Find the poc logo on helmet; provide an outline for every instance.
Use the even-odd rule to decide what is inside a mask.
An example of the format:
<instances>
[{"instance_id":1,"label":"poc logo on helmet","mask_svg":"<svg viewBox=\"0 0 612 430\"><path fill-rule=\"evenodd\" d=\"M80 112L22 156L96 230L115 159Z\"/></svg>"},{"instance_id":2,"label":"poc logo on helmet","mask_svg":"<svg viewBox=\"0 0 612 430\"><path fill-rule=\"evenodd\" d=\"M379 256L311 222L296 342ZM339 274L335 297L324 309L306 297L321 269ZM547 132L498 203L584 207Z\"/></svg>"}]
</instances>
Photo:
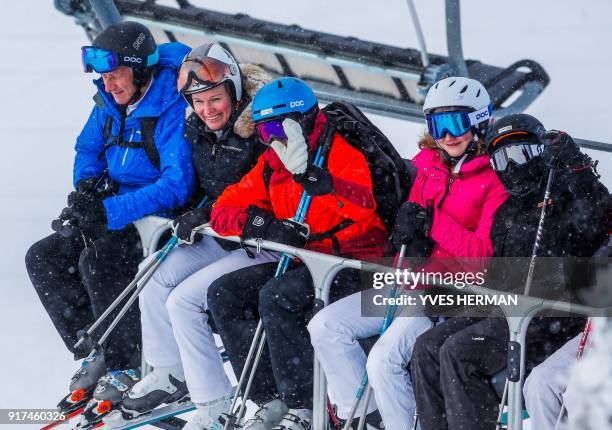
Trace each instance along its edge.
<instances>
[{"instance_id":1,"label":"poc logo on helmet","mask_svg":"<svg viewBox=\"0 0 612 430\"><path fill-rule=\"evenodd\" d=\"M483 111L485 112L478 113L476 116L476 120L479 120L483 118L487 118L489 116L489 112L487 111Z\"/></svg>"},{"instance_id":2,"label":"poc logo on helmet","mask_svg":"<svg viewBox=\"0 0 612 430\"><path fill-rule=\"evenodd\" d=\"M290 108L298 107L303 106L304 106L304 101L302 100L297 100L299 101L294 101L290 102Z\"/></svg>"},{"instance_id":3,"label":"poc logo on helmet","mask_svg":"<svg viewBox=\"0 0 612 430\"><path fill-rule=\"evenodd\" d=\"M136 40L134 41L133 46L136 50L139 50L140 47L145 40L146 37L144 33L140 33Z\"/></svg>"},{"instance_id":4,"label":"poc logo on helmet","mask_svg":"<svg viewBox=\"0 0 612 430\"><path fill-rule=\"evenodd\" d=\"M137 63L142 63L142 59L138 57L134 57L124 56L123 60L126 62Z\"/></svg>"}]
</instances>

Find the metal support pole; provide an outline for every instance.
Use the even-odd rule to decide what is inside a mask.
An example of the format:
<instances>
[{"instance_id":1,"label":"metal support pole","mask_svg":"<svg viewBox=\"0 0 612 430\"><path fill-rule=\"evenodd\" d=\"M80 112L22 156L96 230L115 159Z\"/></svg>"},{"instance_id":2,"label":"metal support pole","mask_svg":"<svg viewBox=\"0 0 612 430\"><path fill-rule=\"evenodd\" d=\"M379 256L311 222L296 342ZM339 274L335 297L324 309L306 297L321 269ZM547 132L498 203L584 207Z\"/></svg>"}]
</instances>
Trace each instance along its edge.
<instances>
[{"instance_id":1,"label":"metal support pole","mask_svg":"<svg viewBox=\"0 0 612 430\"><path fill-rule=\"evenodd\" d=\"M111 25L122 21L122 18L116 6L112 0L89 0L90 3L96 17L104 29Z\"/></svg>"},{"instance_id":2,"label":"metal support pole","mask_svg":"<svg viewBox=\"0 0 612 430\"><path fill-rule=\"evenodd\" d=\"M329 294L332 282L339 271L343 269L343 261L328 259L326 255L321 254L323 257L311 255L299 252L295 255L302 260L308 268L312 276L315 290L315 300L320 300L325 307L329 304ZM313 372L313 429L326 429L328 417L327 410L327 389L325 376L315 353Z\"/></svg>"},{"instance_id":3,"label":"metal support pole","mask_svg":"<svg viewBox=\"0 0 612 430\"><path fill-rule=\"evenodd\" d=\"M450 63L454 71L458 76L469 77L468 72L463 53L461 33L460 5L458 0L446 0L446 24L447 46Z\"/></svg>"},{"instance_id":4,"label":"metal support pole","mask_svg":"<svg viewBox=\"0 0 612 430\"><path fill-rule=\"evenodd\" d=\"M416 34L420 50L423 67L427 68L430 64L427 52L425 41L420 23L413 0L407 0L407 4L409 9Z\"/></svg>"}]
</instances>

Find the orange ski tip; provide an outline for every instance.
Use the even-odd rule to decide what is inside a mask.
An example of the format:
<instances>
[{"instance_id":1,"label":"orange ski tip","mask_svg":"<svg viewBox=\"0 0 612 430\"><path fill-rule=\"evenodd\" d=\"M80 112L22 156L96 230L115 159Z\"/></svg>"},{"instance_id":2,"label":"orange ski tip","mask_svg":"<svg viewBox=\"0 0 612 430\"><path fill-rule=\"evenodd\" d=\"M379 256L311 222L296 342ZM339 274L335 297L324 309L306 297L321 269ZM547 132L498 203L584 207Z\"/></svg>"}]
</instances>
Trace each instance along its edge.
<instances>
[{"instance_id":1,"label":"orange ski tip","mask_svg":"<svg viewBox=\"0 0 612 430\"><path fill-rule=\"evenodd\" d=\"M110 401L106 400L103 401L99 403L97 408L98 414L102 414L106 413L110 411L112 407L112 403Z\"/></svg>"},{"instance_id":2,"label":"orange ski tip","mask_svg":"<svg viewBox=\"0 0 612 430\"><path fill-rule=\"evenodd\" d=\"M70 400L74 402L77 402L83 400L85 397L85 390L82 388L76 389L78 390L73 391L70 397Z\"/></svg>"}]
</instances>

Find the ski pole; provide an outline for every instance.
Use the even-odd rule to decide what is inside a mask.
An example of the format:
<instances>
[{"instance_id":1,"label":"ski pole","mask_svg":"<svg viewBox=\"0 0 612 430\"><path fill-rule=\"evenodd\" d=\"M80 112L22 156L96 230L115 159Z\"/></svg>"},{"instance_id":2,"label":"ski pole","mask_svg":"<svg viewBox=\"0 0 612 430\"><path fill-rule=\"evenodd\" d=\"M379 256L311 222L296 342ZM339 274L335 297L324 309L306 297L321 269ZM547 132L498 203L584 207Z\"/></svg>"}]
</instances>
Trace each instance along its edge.
<instances>
[{"instance_id":1,"label":"ski pole","mask_svg":"<svg viewBox=\"0 0 612 430\"><path fill-rule=\"evenodd\" d=\"M357 391L346 421L343 430L350 430L358 407L365 392L366 395L366 400L364 410L366 413L371 392L371 388L369 384L368 375L365 371ZM398 305L394 303L387 306L380 333L382 335L392 323ZM402 245L399 254L396 264L396 268L401 268L404 260L406 249L406 245ZM389 298L395 298L398 293L397 283L394 282L389 293ZM358 425L362 428L365 423L365 415L368 414L363 412ZM403 287L399 289L399 293L403 292Z\"/></svg>"},{"instance_id":2,"label":"ski pole","mask_svg":"<svg viewBox=\"0 0 612 430\"><path fill-rule=\"evenodd\" d=\"M152 276L159 266L166 258L170 252L178 243L178 238L173 235L164 246L136 276L95 322L92 325L80 339L75 343L74 348L78 348L108 316L119 304L137 285L145 276L149 276L143 281L142 286L144 286ZM208 197L204 197L197 207L200 208L206 203ZM104 341L101 340L96 343L99 345ZM139 293L142 289L140 286L137 292ZM121 316L126 313L124 311ZM135 299L130 302L133 303Z\"/></svg>"},{"instance_id":3,"label":"ski pole","mask_svg":"<svg viewBox=\"0 0 612 430\"><path fill-rule=\"evenodd\" d=\"M260 319L244 365L239 380L237 388L224 424L224 430L236 427L236 423L243 415L246 407L246 403L255 374L257 368L262 354L266 338L261 319ZM306 191L303 191L301 198L293 220L302 223L306 217L311 200L311 198ZM331 142L333 136L333 132L329 132L324 145L319 147L315 155L314 164L318 167L322 167L325 160L323 152L323 147L327 147ZM274 277L279 277L287 271L292 258L289 254L283 253L279 261ZM249 368L251 368L248 381L242 396L242 401L237 414L233 412L237 404L237 400L240 395ZM254 350L257 349L257 354L253 357ZM252 366L250 361L253 360Z\"/></svg>"},{"instance_id":4,"label":"ski pole","mask_svg":"<svg viewBox=\"0 0 612 430\"><path fill-rule=\"evenodd\" d=\"M529 266L525 286L524 295L528 296L531 288L537 255L540 245L546 213L546 209L549 201L555 172L555 168L551 166L549 173L546 186L539 220L537 230ZM509 382L507 378L506 380L503 393L502 400L499 406L498 419L496 430L501 430L501 419L506 401L507 394L509 386Z\"/></svg>"},{"instance_id":5,"label":"ski pole","mask_svg":"<svg viewBox=\"0 0 612 430\"><path fill-rule=\"evenodd\" d=\"M504 386L504 388L501 400L499 407L499 410L497 419L496 428L495 430L500 430L502 425L502 423L503 409L506 403L508 392L509 385L508 381L507 377Z\"/></svg>"},{"instance_id":6,"label":"ski pole","mask_svg":"<svg viewBox=\"0 0 612 430\"><path fill-rule=\"evenodd\" d=\"M576 355L576 361L580 360L584 352L590 331L591 331L592 322L591 318L588 318L587 322L581 336L579 343L578 349ZM560 411L558 415L554 430L558 430L561 423L566 412L565 399L563 399Z\"/></svg>"},{"instance_id":7,"label":"ski pole","mask_svg":"<svg viewBox=\"0 0 612 430\"><path fill-rule=\"evenodd\" d=\"M538 225L531 258L525 287L524 295L528 296L529 294L533 278L533 274L535 267L537 253L540 245L546 213L546 210L550 196L555 171L555 167L551 167L549 173L544 196L543 204Z\"/></svg>"}]
</instances>

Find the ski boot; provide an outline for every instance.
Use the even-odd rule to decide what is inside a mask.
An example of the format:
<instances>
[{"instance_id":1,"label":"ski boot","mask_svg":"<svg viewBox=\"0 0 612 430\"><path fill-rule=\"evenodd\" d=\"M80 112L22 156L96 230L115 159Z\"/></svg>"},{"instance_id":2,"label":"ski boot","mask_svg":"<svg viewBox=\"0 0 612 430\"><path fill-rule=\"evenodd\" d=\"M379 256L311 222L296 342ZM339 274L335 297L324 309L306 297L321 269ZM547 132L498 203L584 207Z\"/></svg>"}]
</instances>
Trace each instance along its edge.
<instances>
[{"instance_id":1,"label":"ski boot","mask_svg":"<svg viewBox=\"0 0 612 430\"><path fill-rule=\"evenodd\" d=\"M208 402L202 403L195 403L196 409L197 411L185 425L182 430L223 430L223 424L219 421L219 417L224 413L227 413L231 406L232 400L232 396L231 395Z\"/></svg>"},{"instance_id":2,"label":"ski boot","mask_svg":"<svg viewBox=\"0 0 612 430\"><path fill-rule=\"evenodd\" d=\"M98 381L106 372L106 366L103 354L95 354L82 360L81 366L71 378L70 387L70 393L61 400L58 404L58 411L69 414L85 406L91 397Z\"/></svg>"},{"instance_id":3,"label":"ski boot","mask_svg":"<svg viewBox=\"0 0 612 430\"><path fill-rule=\"evenodd\" d=\"M240 428L244 430L270 430L274 426L281 422L284 416L289 410L283 401L279 399L274 399L262 405L251 418L246 421L242 426L235 422L239 418L229 414L225 414L222 418L224 424L226 420L230 420L229 428L233 429Z\"/></svg>"},{"instance_id":4,"label":"ski boot","mask_svg":"<svg viewBox=\"0 0 612 430\"><path fill-rule=\"evenodd\" d=\"M94 427L120 403L129 389L135 385L140 379L140 371L137 369L130 369L122 371L112 371L100 378L93 394L93 398L87 404L81 417L80 428L85 429Z\"/></svg>"},{"instance_id":5,"label":"ski boot","mask_svg":"<svg viewBox=\"0 0 612 430\"><path fill-rule=\"evenodd\" d=\"M177 366L173 367L161 367L155 368L140 381L131 388L122 401L121 408L124 419L129 420L149 412L164 403L168 404L185 400L187 401L188 391L182 367Z\"/></svg>"},{"instance_id":6,"label":"ski boot","mask_svg":"<svg viewBox=\"0 0 612 430\"><path fill-rule=\"evenodd\" d=\"M278 425L274 426L272 430L312 430L312 420L313 414L312 410L308 409L290 409L284 416L282 420Z\"/></svg>"}]
</instances>

